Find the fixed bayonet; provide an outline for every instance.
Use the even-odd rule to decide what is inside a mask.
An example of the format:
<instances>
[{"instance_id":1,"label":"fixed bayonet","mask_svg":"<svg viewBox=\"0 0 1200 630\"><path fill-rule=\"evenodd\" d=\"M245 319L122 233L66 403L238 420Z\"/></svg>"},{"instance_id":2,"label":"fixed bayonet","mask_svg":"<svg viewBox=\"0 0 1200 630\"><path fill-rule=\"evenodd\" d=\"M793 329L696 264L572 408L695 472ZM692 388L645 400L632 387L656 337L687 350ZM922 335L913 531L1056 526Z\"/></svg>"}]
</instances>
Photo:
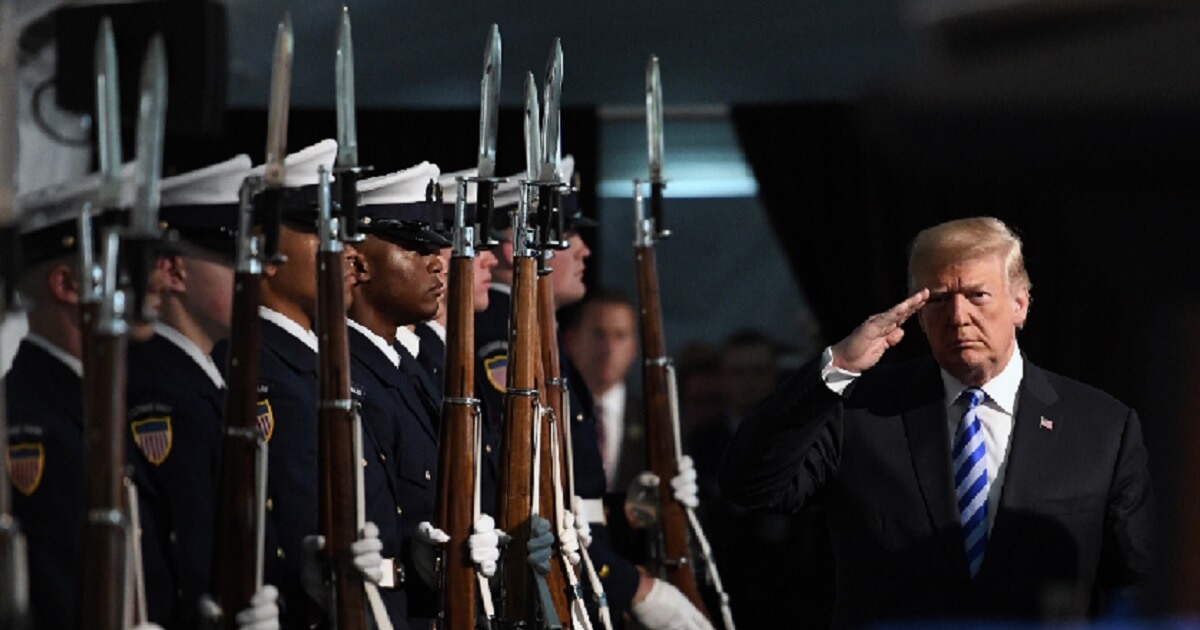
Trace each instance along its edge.
<instances>
[{"instance_id":1,"label":"fixed bayonet","mask_svg":"<svg viewBox=\"0 0 1200 630\"><path fill-rule=\"evenodd\" d=\"M498 132L498 110L501 82L501 41L498 26L494 23L490 28L485 49L482 75L478 158L475 182L477 187L475 245L484 249L496 246L499 242L491 237L494 208L494 189L498 181L495 177L497 136Z\"/></svg>"},{"instance_id":2,"label":"fixed bayonet","mask_svg":"<svg viewBox=\"0 0 1200 630\"><path fill-rule=\"evenodd\" d=\"M283 188L286 174L285 161L287 149L287 136L293 50L293 33L290 14L286 13L277 28L275 41L270 92L265 166L262 178L263 189L258 197L259 215L263 237L263 257L267 263L280 264L287 258L279 253L279 232L283 206Z\"/></svg>"},{"instance_id":3,"label":"fixed bayonet","mask_svg":"<svg viewBox=\"0 0 1200 630\"><path fill-rule=\"evenodd\" d=\"M663 116L662 93L658 58L652 54L648 62L645 81L649 175L649 182L651 190L650 211L656 238L665 238L670 235L670 230L665 227L662 192L666 185L662 175L664 143L663 138Z\"/></svg>"},{"instance_id":4,"label":"fixed bayonet","mask_svg":"<svg viewBox=\"0 0 1200 630\"><path fill-rule=\"evenodd\" d=\"M357 183L363 172L371 169L359 166L356 121L353 48L348 7L342 6L337 32L335 75L337 123L337 137L338 151L333 171L336 175L336 192L342 220L341 239L347 242L360 242L366 237L358 232L358 202Z\"/></svg>"},{"instance_id":5,"label":"fixed bayonet","mask_svg":"<svg viewBox=\"0 0 1200 630\"><path fill-rule=\"evenodd\" d=\"M567 249L569 245L564 235L565 225L561 205L563 187L559 174L561 147L561 134L560 113L563 72L563 56L560 40L555 38L547 64L543 94L543 103L541 139L541 157L537 211L540 244L545 249ZM544 268L542 273L548 273Z\"/></svg>"},{"instance_id":6,"label":"fixed bayonet","mask_svg":"<svg viewBox=\"0 0 1200 630\"><path fill-rule=\"evenodd\" d=\"M121 179L120 174L122 159L119 99L119 83L115 41L111 19L106 17L101 20L95 47L95 60L96 115L100 172L100 183L95 205L102 209L113 209L121 204Z\"/></svg>"},{"instance_id":7,"label":"fixed bayonet","mask_svg":"<svg viewBox=\"0 0 1200 630\"><path fill-rule=\"evenodd\" d=\"M539 179L544 182L559 182L558 171L561 149L560 116L561 93L563 74L563 55L560 40L556 37L547 63L543 102L544 106L542 132L541 168Z\"/></svg>"},{"instance_id":8,"label":"fixed bayonet","mask_svg":"<svg viewBox=\"0 0 1200 630\"><path fill-rule=\"evenodd\" d=\"M528 180L535 180L538 176L538 170L542 161L541 154L542 145L541 140L541 117L535 78L531 72L527 72L525 80L525 101L524 124L526 163L526 175Z\"/></svg>"},{"instance_id":9,"label":"fixed bayonet","mask_svg":"<svg viewBox=\"0 0 1200 630\"><path fill-rule=\"evenodd\" d=\"M155 35L151 40L141 69L136 158L138 174L135 201L130 223L131 234L140 237L154 237L160 232L157 215L159 206L165 130L167 80L165 47L162 35Z\"/></svg>"}]
</instances>

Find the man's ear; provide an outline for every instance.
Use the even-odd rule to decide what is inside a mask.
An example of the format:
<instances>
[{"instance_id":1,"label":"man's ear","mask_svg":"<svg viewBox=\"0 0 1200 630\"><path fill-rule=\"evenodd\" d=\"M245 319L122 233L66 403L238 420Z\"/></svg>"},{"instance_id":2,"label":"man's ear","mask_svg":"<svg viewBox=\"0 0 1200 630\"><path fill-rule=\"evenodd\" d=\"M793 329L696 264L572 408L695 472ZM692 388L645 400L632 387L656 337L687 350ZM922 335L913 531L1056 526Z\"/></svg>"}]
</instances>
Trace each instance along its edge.
<instances>
[{"instance_id":1,"label":"man's ear","mask_svg":"<svg viewBox=\"0 0 1200 630\"><path fill-rule=\"evenodd\" d=\"M161 285L157 290L175 293L182 293L186 291L186 282L187 276L182 257L177 255L167 255L156 258L156 271Z\"/></svg>"},{"instance_id":2,"label":"man's ear","mask_svg":"<svg viewBox=\"0 0 1200 630\"><path fill-rule=\"evenodd\" d=\"M500 242L499 249L500 252L499 261L510 268L513 265L514 251L512 240L505 240Z\"/></svg>"},{"instance_id":3,"label":"man's ear","mask_svg":"<svg viewBox=\"0 0 1200 630\"><path fill-rule=\"evenodd\" d=\"M67 304L78 304L80 300L80 288L78 279L75 272L69 264L58 264L51 268L46 278L48 294L56 301Z\"/></svg>"},{"instance_id":4,"label":"man's ear","mask_svg":"<svg viewBox=\"0 0 1200 630\"><path fill-rule=\"evenodd\" d=\"M371 280L371 267L363 253L361 247L359 247L355 256L352 257L350 261L353 272L353 277L355 282L355 286L367 283Z\"/></svg>"},{"instance_id":5,"label":"man's ear","mask_svg":"<svg viewBox=\"0 0 1200 630\"><path fill-rule=\"evenodd\" d=\"M1028 289L1024 289L1017 292L1017 294L1014 298L1014 321L1017 329L1022 329L1027 319L1030 302L1030 294Z\"/></svg>"}]
</instances>

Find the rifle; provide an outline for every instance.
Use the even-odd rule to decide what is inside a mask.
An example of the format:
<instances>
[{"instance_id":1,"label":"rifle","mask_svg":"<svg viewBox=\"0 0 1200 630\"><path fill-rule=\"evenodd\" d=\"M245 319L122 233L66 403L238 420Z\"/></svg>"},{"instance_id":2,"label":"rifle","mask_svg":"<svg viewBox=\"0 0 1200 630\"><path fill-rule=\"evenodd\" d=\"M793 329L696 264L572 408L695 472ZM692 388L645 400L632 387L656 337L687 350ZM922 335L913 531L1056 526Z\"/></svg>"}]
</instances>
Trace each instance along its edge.
<instances>
[{"instance_id":1,"label":"rifle","mask_svg":"<svg viewBox=\"0 0 1200 630\"><path fill-rule=\"evenodd\" d=\"M560 539L567 526L562 516L571 510L569 503L573 494L573 480L564 495L564 481L573 479L571 448L565 441L569 435L569 423L565 402L565 385L561 376L551 267L547 264L555 252L569 248L565 233L565 221L561 206L564 185L558 171L561 149L560 109L563 62L560 41L555 39L548 63L544 91L545 108L542 127L542 144L538 194L539 241L543 250L539 260L538 298L539 320L541 335L542 395L550 412L542 440L551 447L544 452L542 471L547 489L542 507L549 517ZM576 625L586 629L591 628L575 568L567 557L560 555L562 571L571 596L569 602Z\"/></svg>"},{"instance_id":2,"label":"rifle","mask_svg":"<svg viewBox=\"0 0 1200 630\"><path fill-rule=\"evenodd\" d=\"M450 536L452 543L444 549L441 565L441 588L438 627L444 630L470 630L475 627L475 583L477 579L486 615L491 622L494 616L486 576L478 575L466 552L466 542L480 513L480 403L474 392L474 281L473 262L476 246L487 247L495 184L501 180L494 178L501 53L498 26L492 25L485 50L481 96L480 140L477 177L459 179L453 225L453 246L448 276L445 392L439 438L438 488L435 509L436 525ZM470 181L477 186L476 222L479 229L467 224L467 186Z\"/></svg>"},{"instance_id":3,"label":"rifle","mask_svg":"<svg viewBox=\"0 0 1200 630\"><path fill-rule=\"evenodd\" d=\"M537 251L536 234L529 221L531 195L536 195L536 182L524 181L521 187L521 199L512 215L514 258L514 271L508 345L509 351L504 409L505 425L501 443L498 526L513 537L504 554L502 594L504 620L512 624L536 618L538 607L545 627L558 628L567 611L562 590L551 587L547 594L543 584L536 585L544 597L535 594L533 576L527 564L527 544L531 531L531 516L538 512L536 483L539 470L534 461L533 443L540 442L539 425L541 409L538 391L540 376L536 299ZM525 121L527 172L532 174L540 161L539 119L536 89L532 73L526 75L526 102ZM558 564L551 559L551 576ZM563 601L553 599L556 592Z\"/></svg>"},{"instance_id":4,"label":"rifle","mask_svg":"<svg viewBox=\"0 0 1200 630\"><path fill-rule=\"evenodd\" d=\"M210 589L215 605L206 612L211 624L233 627L233 615L249 606L252 596L263 585L265 512L268 451L264 429L260 427L258 394L260 330L259 313L265 242L265 234L278 234L279 208L267 209L266 204L280 202L280 196L262 195L270 187L281 189L285 174L283 163L286 152L286 115L289 92L292 40L290 19L286 14L276 33L267 152L269 164L273 155L278 163L262 177L248 177L240 189L239 229L232 306L232 323L226 367L227 387L224 409L225 422L215 526L213 577ZM276 119L281 111L285 118L281 125Z\"/></svg>"},{"instance_id":5,"label":"rifle","mask_svg":"<svg viewBox=\"0 0 1200 630\"><path fill-rule=\"evenodd\" d=\"M719 597L726 630L734 628L728 605L728 596L724 593L709 546L694 512L674 499L670 480L677 474L681 450L674 364L665 349L657 266L654 246L657 241L670 235L664 224L662 163L663 145L661 87L657 57L652 56L647 67L646 89L651 201L650 215L646 217L640 181L634 183L635 213L635 264L639 310L639 323L643 361L643 381L647 434L647 460L651 471L658 475L661 504L657 530L651 555L657 562L659 575L672 583L701 611L706 611L697 584L691 552L689 531L696 534L710 579Z\"/></svg>"},{"instance_id":6,"label":"rifle","mask_svg":"<svg viewBox=\"0 0 1200 630\"><path fill-rule=\"evenodd\" d=\"M18 276L18 214L16 204L16 169L18 160L17 113L17 75L15 10L12 2L5 2L0 9L0 324L5 320L14 304L14 290ZM24 537L12 513L11 490L8 467L4 466L0 476L0 627L22 630L30 625L27 559ZM4 389L0 386L0 453L8 458L7 407L4 400Z\"/></svg>"},{"instance_id":7,"label":"rifle","mask_svg":"<svg viewBox=\"0 0 1200 630\"><path fill-rule=\"evenodd\" d=\"M141 611L144 607L144 596L130 591L129 582L132 558L137 559L137 535L131 527L129 513L137 508L127 497L125 445L125 371L129 321L148 321L145 296L152 248L161 235L158 225L158 184L160 180L165 118L166 72L165 45L158 34L151 41L142 65L137 140L138 181L134 204L127 228L106 227L102 237L102 283L98 310L89 338L85 339L84 433L87 509L83 535L81 621L90 627L124 629L130 616L130 609L135 597ZM111 27L102 28L102 37L111 38ZM81 248L92 244L81 242Z\"/></svg>"}]
</instances>

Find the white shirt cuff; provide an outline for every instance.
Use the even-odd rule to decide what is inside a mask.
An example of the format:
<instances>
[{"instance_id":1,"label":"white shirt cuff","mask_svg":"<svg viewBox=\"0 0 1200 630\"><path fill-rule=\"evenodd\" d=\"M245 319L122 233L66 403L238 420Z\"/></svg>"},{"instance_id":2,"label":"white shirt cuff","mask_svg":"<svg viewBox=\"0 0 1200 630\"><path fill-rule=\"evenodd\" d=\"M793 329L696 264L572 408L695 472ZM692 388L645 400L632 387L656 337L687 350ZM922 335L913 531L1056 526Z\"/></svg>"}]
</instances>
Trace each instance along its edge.
<instances>
[{"instance_id":1,"label":"white shirt cuff","mask_svg":"<svg viewBox=\"0 0 1200 630\"><path fill-rule=\"evenodd\" d=\"M849 388L862 373L853 372L833 366L832 346L827 346L823 352L821 358L821 368L820 372L822 380L829 389L840 396L847 396Z\"/></svg>"}]
</instances>

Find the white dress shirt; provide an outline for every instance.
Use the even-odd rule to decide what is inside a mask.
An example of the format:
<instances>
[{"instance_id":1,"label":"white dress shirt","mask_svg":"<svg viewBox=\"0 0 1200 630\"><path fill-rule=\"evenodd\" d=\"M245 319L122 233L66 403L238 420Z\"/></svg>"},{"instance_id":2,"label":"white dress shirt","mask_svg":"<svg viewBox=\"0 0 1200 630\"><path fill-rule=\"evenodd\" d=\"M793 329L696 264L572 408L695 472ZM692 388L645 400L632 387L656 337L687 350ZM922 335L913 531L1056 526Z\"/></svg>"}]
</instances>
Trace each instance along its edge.
<instances>
[{"instance_id":1,"label":"white dress shirt","mask_svg":"<svg viewBox=\"0 0 1200 630\"><path fill-rule=\"evenodd\" d=\"M1023 363L1019 348L1014 341L1013 353L1008 363L998 375L981 386L986 395L985 401L980 405L978 414L983 429L989 483L987 520L990 531L998 510L1017 409L1019 387L1023 376ZM959 398L967 387L943 369L940 373L943 384L945 405L950 439L947 445L948 451L952 450L955 436L967 403ZM822 355L821 374L826 385L833 391L841 396L846 396L848 388L861 375L832 366L832 350L829 346Z\"/></svg>"},{"instance_id":2,"label":"white dress shirt","mask_svg":"<svg viewBox=\"0 0 1200 630\"><path fill-rule=\"evenodd\" d=\"M351 328L361 333L384 354L393 365L398 368L400 364L400 355L391 343L352 319L347 319L347 325Z\"/></svg>"},{"instance_id":3,"label":"white dress shirt","mask_svg":"<svg viewBox=\"0 0 1200 630\"><path fill-rule=\"evenodd\" d=\"M619 383L595 399L599 417L598 421L603 423L604 435L604 444L600 445L603 456L603 466L607 480L607 485L611 489L616 477L618 464L623 443L626 394L626 387L624 383Z\"/></svg>"},{"instance_id":4,"label":"white dress shirt","mask_svg":"<svg viewBox=\"0 0 1200 630\"><path fill-rule=\"evenodd\" d=\"M259 306L259 314L261 318L278 326L302 342L311 349L314 353L318 353L318 340L316 334L312 331L304 328L297 323L281 313L268 308L264 306Z\"/></svg>"},{"instance_id":5,"label":"white dress shirt","mask_svg":"<svg viewBox=\"0 0 1200 630\"><path fill-rule=\"evenodd\" d=\"M397 341L404 347L413 358L419 357L420 349L420 339L413 330L406 326L401 326L397 328L396 337Z\"/></svg>"},{"instance_id":6,"label":"white dress shirt","mask_svg":"<svg viewBox=\"0 0 1200 630\"><path fill-rule=\"evenodd\" d=\"M155 322L153 326L155 333L176 346L194 361L210 379L218 389L225 389L225 383L222 376L213 359L202 351L192 340L176 329L162 322Z\"/></svg>"},{"instance_id":7,"label":"white dress shirt","mask_svg":"<svg viewBox=\"0 0 1200 630\"><path fill-rule=\"evenodd\" d=\"M71 355L64 350L55 345L47 339L34 333L27 333L26 340L45 351L62 362L74 372L78 376L82 379L83 373L83 368L81 360Z\"/></svg>"}]
</instances>

